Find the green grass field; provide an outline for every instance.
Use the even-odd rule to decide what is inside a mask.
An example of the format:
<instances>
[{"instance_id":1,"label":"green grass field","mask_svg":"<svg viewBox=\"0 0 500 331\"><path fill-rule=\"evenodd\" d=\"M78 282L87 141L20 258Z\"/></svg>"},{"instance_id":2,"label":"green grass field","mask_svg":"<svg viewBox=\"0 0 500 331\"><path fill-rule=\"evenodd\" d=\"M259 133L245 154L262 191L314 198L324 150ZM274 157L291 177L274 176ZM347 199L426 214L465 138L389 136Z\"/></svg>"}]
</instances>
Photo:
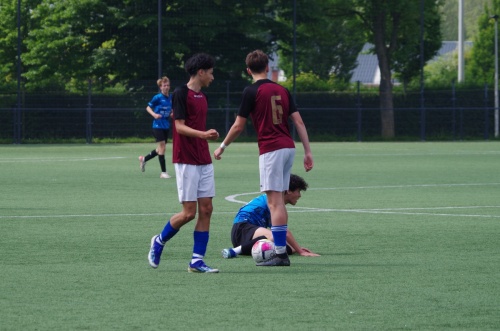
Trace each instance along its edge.
<instances>
[{"instance_id":1,"label":"green grass field","mask_svg":"<svg viewBox=\"0 0 500 331\"><path fill-rule=\"evenodd\" d=\"M0 330L375 330L500 330L500 142L460 142L456 143L312 143L316 168L305 174L302 165L302 151L299 143L294 172L307 180L310 187L296 206L289 208L289 225L300 244L320 254L317 258L291 256L291 268L257 268L249 257L226 260L221 258L220 249L230 246L230 231L234 214L242 204L258 194L258 165L256 143L235 143L228 148L221 161L214 161L217 189L206 263L221 270L220 274L189 274L186 269L191 255L193 223L186 225L166 246L160 267L155 270L148 266L147 257L151 237L162 229L168 217L180 210L174 179L160 180L158 160L149 161L145 174L139 171L137 156L153 149L155 144L0 146Z\"/></svg>"}]
</instances>

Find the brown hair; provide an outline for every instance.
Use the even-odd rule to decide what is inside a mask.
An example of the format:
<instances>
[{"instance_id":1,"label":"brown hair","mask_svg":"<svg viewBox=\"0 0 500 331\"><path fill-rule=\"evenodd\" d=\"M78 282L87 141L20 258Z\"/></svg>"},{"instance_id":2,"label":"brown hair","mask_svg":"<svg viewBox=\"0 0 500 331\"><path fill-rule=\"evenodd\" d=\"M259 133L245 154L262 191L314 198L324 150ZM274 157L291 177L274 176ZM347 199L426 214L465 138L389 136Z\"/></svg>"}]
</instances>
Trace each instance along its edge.
<instances>
[{"instance_id":1,"label":"brown hair","mask_svg":"<svg viewBox=\"0 0 500 331\"><path fill-rule=\"evenodd\" d=\"M247 67L248 68L254 73L263 73L266 69L268 65L269 61L267 54L260 50L256 50L251 52L247 55L245 62Z\"/></svg>"}]
</instances>

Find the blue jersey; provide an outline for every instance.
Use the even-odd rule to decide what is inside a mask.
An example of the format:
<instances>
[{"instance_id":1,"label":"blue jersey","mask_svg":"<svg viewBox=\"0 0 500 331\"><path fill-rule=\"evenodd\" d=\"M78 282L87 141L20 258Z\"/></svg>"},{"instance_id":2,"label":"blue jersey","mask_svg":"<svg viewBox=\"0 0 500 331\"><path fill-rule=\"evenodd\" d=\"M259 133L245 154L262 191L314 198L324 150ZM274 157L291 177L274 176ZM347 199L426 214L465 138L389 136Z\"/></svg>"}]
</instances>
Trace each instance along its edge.
<instances>
[{"instance_id":1,"label":"blue jersey","mask_svg":"<svg viewBox=\"0 0 500 331\"><path fill-rule=\"evenodd\" d=\"M245 222L253 224L257 226L267 228L271 227L271 218L270 211L267 204L267 195L263 194L255 198L249 202L244 206L240 208L233 222L234 223L238 223Z\"/></svg>"},{"instance_id":2,"label":"blue jersey","mask_svg":"<svg viewBox=\"0 0 500 331\"><path fill-rule=\"evenodd\" d=\"M170 94L168 97L160 93L155 95L152 99L147 105L157 114L163 115L160 119L153 119L152 129L170 129L170 123L169 119L172 108L172 98Z\"/></svg>"}]
</instances>

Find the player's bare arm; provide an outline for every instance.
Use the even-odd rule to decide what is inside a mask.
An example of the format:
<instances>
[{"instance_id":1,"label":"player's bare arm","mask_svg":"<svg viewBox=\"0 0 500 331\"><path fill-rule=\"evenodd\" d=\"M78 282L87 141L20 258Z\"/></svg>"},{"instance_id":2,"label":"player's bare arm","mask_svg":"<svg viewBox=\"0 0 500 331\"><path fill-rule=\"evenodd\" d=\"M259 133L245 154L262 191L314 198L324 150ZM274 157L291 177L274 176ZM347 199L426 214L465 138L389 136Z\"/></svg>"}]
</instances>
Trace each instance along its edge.
<instances>
[{"instance_id":1,"label":"player's bare arm","mask_svg":"<svg viewBox=\"0 0 500 331\"><path fill-rule=\"evenodd\" d=\"M306 128L304 123L301 117L299 112L294 112L290 116L296 128L298 134L301 140L304 150L304 167L307 172L313 169L314 163L309 140Z\"/></svg>"},{"instance_id":2,"label":"player's bare arm","mask_svg":"<svg viewBox=\"0 0 500 331\"><path fill-rule=\"evenodd\" d=\"M162 115L155 113L153 109L150 107L148 105L146 109L147 111L153 118L158 119L162 118Z\"/></svg>"},{"instance_id":3,"label":"player's bare arm","mask_svg":"<svg viewBox=\"0 0 500 331\"><path fill-rule=\"evenodd\" d=\"M211 129L206 131L200 131L192 128L186 125L185 124L185 120L176 120L175 123L177 132L180 134L185 136L198 138L208 140L215 140L219 138L219 134L218 133L215 129Z\"/></svg>"},{"instance_id":4,"label":"player's bare arm","mask_svg":"<svg viewBox=\"0 0 500 331\"><path fill-rule=\"evenodd\" d=\"M225 148L235 140L243 131L245 127L247 119L243 117L239 116L238 115L235 121L229 131L227 135L224 139L221 145L221 147L217 148L214 153L214 157L216 160L220 160Z\"/></svg>"}]
</instances>

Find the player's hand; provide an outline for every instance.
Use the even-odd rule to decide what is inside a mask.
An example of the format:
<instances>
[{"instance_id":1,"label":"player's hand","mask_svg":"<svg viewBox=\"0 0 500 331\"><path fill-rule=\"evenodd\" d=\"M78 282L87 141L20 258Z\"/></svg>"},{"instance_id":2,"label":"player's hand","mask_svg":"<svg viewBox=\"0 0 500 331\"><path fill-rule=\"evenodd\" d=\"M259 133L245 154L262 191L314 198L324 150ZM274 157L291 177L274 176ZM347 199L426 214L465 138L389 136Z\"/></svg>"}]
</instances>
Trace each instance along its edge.
<instances>
[{"instance_id":1,"label":"player's hand","mask_svg":"<svg viewBox=\"0 0 500 331\"><path fill-rule=\"evenodd\" d=\"M162 115L160 114L156 114L155 112L154 118L157 119L161 119L162 117Z\"/></svg>"},{"instance_id":2,"label":"player's hand","mask_svg":"<svg viewBox=\"0 0 500 331\"><path fill-rule=\"evenodd\" d=\"M207 131L205 131L204 136L205 139L208 140L215 140L219 138L219 134L215 129L211 129Z\"/></svg>"},{"instance_id":3,"label":"player's hand","mask_svg":"<svg viewBox=\"0 0 500 331\"><path fill-rule=\"evenodd\" d=\"M223 149L219 147L219 148L216 149L214 153L214 157L216 160L220 160L221 158L221 156L224 151Z\"/></svg>"},{"instance_id":4,"label":"player's hand","mask_svg":"<svg viewBox=\"0 0 500 331\"><path fill-rule=\"evenodd\" d=\"M302 251L298 254L302 256L314 257L318 257L321 255L314 253L308 249L303 247L302 246Z\"/></svg>"},{"instance_id":5,"label":"player's hand","mask_svg":"<svg viewBox=\"0 0 500 331\"><path fill-rule=\"evenodd\" d=\"M314 162L311 154L306 154L304 157L304 167L307 173L308 172L313 169L314 163Z\"/></svg>"}]
</instances>

